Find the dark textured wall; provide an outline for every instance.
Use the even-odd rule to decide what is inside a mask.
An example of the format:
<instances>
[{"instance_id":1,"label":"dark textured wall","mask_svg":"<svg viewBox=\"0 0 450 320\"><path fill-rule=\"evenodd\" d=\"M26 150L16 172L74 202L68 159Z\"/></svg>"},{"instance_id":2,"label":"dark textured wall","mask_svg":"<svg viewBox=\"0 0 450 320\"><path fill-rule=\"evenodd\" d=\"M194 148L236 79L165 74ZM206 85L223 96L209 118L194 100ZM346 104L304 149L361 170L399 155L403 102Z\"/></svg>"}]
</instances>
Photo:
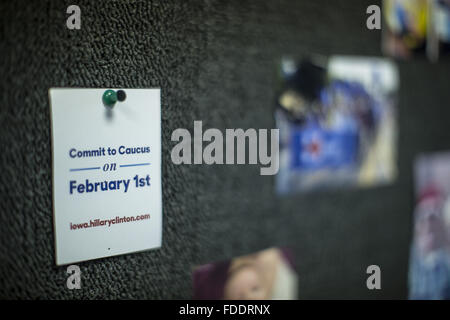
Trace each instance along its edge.
<instances>
[{"instance_id":1,"label":"dark textured wall","mask_svg":"<svg viewBox=\"0 0 450 320\"><path fill-rule=\"evenodd\" d=\"M449 62L432 65L423 59L400 63L401 87L400 97L399 178L392 186L360 190L323 192L279 198L274 193L274 177L259 176L259 166L175 166L170 162L171 132L178 127L192 128L194 120L203 120L204 127L232 128L273 128L274 65L283 54L331 54L380 55L380 31L367 31L365 24L367 6L379 1L354 0L274 1L76 1L3 1L0 5L1 24L0 65L0 165L0 298L191 298L191 269L195 265L248 253L274 245L289 245L295 249L300 282L300 298L405 298L407 294L407 270L413 201L412 161L417 152L449 148ZM82 273L82 290L67 290L66 285L66 267L56 267L54 261L54 239L52 219L50 127L48 91L49 87L158 87L162 88L163 164L163 243L162 249L79 263ZM380 265L382 272L382 291L367 291L365 268L372 263ZM82 29L70 32L65 26L66 9L69 4L78 4L82 11Z\"/></svg>"}]
</instances>

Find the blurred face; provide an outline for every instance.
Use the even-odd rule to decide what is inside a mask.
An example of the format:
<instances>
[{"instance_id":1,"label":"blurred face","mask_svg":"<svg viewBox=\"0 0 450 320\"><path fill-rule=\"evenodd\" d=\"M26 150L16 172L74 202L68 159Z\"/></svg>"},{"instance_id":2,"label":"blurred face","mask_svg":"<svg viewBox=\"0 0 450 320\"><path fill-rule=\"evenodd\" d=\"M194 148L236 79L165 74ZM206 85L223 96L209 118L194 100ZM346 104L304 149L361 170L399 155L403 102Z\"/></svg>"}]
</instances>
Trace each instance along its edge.
<instances>
[{"instance_id":1,"label":"blurred face","mask_svg":"<svg viewBox=\"0 0 450 320\"><path fill-rule=\"evenodd\" d=\"M416 213L416 236L418 247L421 253L425 255L430 253L437 249L438 249L444 246L446 235L444 223L442 216L442 202L438 199L433 198L424 200L418 205Z\"/></svg>"},{"instance_id":2,"label":"blurred face","mask_svg":"<svg viewBox=\"0 0 450 320\"><path fill-rule=\"evenodd\" d=\"M248 266L243 266L233 272L230 276L227 282L225 289L225 299L230 300L240 299L243 300L261 300L268 299L269 294L267 285L265 286L264 280L259 273L257 269L250 265L246 265Z\"/></svg>"},{"instance_id":3,"label":"blurred face","mask_svg":"<svg viewBox=\"0 0 450 320\"><path fill-rule=\"evenodd\" d=\"M281 260L281 257L277 249L268 249L255 254L234 259L230 267L228 279L225 285L224 292L224 299L231 300L239 299L246 300L263 300L270 299L277 267Z\"/></svg>"}]
</instances>

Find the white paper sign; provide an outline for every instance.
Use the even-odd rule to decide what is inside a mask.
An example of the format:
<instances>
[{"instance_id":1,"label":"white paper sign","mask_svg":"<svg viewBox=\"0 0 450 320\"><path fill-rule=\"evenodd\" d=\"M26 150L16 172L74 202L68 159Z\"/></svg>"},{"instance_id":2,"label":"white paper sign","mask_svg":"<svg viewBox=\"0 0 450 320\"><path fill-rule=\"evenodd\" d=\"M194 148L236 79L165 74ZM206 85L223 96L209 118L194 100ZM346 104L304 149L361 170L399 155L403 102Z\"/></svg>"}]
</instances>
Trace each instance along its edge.
<instances>
[{"instance_id":1,"label":"white paper sign","mask_svg":"<svg viewBox=\"0 0 450 320\"><path fill-rule=\"evenodd\" d=\"M73 89L53 88L49 90L51 105L53 157L53 188L56 264L60 265L133 252L141 251L161 246L162 230L161 155L161 124L160 89L123 89L126 93L126 100L116 103L112 108L104 105L102 101L102 96L106 89Z\"/></svg>"}]
</instances>

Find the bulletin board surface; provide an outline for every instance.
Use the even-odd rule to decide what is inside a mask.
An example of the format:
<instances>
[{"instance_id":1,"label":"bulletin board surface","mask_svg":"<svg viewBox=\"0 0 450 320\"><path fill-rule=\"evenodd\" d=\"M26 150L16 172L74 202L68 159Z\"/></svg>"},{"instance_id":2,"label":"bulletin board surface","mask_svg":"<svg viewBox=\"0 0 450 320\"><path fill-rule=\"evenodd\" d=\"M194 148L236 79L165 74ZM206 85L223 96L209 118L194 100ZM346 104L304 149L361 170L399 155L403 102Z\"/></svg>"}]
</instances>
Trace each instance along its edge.
<instances>
[{"instance_id":1,"label":"bulletin board surface","mask_svg":"<svg viewBox=\"0 0 450 320\"><path fill-rule=\"evenodd\" d=\"M203 128L274 128L273 105L275 93L274 67L282 55L333 54L380 56L381 31L371 31L366 28L366 8L377 1L355 0L269 1L78 1L82 19L80 31L66 29L66 8L73 2L61 1L10 1L1 3L0 82L0 161L2 170L0 188L0 298L95 299L138 298L142 299L191 298L192 292L191 274L193 266L253 252L272 246L291 246L294 250L298 274L300 298L406 298L409 249L412 228L413 192L412 161L419 152L450 149L449 115L450 92L448 80L450 65L447 60L432 65L424 58L398 63L401 84L399 110L398 179L393 185L359 190L339 190L279 197L274 193L274 176L259 176L259 166L241 165L237 166L173 165L170 157L172 132L177 128L193 129L193 120L203 120ZM68 290L66 267L56 267L54 253L50 119L48 92L50 87L135 88L161 88L162 106L163 245L161 249L80 263L82 290ZM382 290L369 291L366 286L366 267L372 264L380 265L382 274Z\"/></svg>"}]
</instances>

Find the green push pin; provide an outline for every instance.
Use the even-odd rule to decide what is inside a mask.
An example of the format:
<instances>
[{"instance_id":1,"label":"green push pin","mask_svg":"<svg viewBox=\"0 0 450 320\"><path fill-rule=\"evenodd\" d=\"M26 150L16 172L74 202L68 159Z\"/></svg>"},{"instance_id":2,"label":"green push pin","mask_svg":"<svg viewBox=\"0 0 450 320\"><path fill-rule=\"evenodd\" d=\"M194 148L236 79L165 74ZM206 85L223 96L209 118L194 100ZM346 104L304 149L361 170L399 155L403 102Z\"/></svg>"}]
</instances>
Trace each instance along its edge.
<instances>
[{"instance_id":1,"label":"green push pin","mask_svg":"<svg viewBox=\"0 0 450 320\"><path fill-rule=\"evenodd\" d=\"M117 94L114 90L106 90L104 93L102 98L103 102L106 106L113 107L115 103L118 101Z\"/></svg>"}]
</instances>

